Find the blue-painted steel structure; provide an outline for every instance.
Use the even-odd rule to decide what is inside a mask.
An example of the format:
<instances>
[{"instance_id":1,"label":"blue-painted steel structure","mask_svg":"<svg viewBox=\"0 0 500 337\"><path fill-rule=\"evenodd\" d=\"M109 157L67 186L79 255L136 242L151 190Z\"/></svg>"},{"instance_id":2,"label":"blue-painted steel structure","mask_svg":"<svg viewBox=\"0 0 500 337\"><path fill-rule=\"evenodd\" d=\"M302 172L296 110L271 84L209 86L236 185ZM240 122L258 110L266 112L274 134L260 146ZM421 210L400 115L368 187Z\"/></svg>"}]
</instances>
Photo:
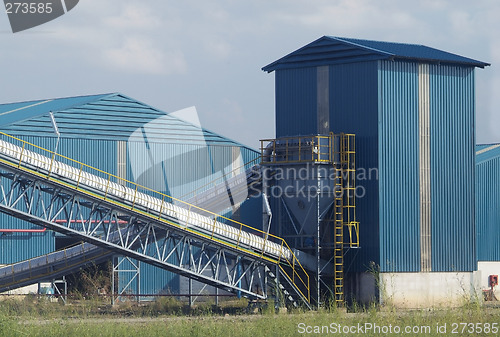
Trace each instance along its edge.
<instances>
[{"instance_id":1,"label":"blue-painted steel structure","mask_svg":"<svg viewBox=\"0 0 500 337\"><path fill-rule=\"evenodd\" d=\"M58 153L126 179L179 198L232 170L239 164L248 162L258 157L259 152L166 113L122 94L109 94L42 100L0 105L0 129L9 134L45 148L54 149L57 140L50 121L49 112L53 111L61 136ZM62 236L51 231L39 233L0 233L0 264L12 263L52 252L56 247L56 243ZM141 292L151 294L159 292L177 292L179 285L178 276L155 267L141 264ZM0 213L0 228L11 229L31 229L33 225ZM239 213L251 213L244 204ZM258 227L258 223L251 224Z\"/></svg>"},{"instance_id":2,"label":"blue-painted steel structure","mask_svg":"<svg viewBox=\"0 0 500 337\"><path fill-rule=\"evenodd\" d=\"M264 67L264 71L276 73L276 137L346 132L356 134L356 151L357 185L364 188L365 194L356 201L357 219L360 223L360 244L362 248L355 257L350 271L365 271L373 262L379 265L382 272L459 271L472 271L477 269L474 253L475 239L474 210L474 129L475 105L474 69L487 67L486 63L424 46L325 36Z\"/></svg>"},{"instance_id":3,"label":"blue-painted steel structure","mask_svg":"<svg viewBox=\"0 0 500 337\"><path fill-rule=\"evenodd\" d=\"M497 248L500 241L500 213L498 205L500 204L500 144L486 144L476 146L475 204L476 208L477 254L478 261L500 261L500 250Z\"/></svg>"}]
</instances>

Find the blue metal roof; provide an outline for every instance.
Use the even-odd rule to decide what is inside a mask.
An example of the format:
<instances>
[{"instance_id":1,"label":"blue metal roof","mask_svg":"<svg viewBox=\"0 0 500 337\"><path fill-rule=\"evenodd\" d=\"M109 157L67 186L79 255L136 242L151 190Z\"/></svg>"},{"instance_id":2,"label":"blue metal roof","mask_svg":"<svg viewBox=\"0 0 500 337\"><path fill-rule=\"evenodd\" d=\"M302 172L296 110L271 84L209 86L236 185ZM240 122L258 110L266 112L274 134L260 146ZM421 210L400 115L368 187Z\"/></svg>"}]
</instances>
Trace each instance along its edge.
<instances>
[{"instance_id":1,"label":"blue metal roof","mask_svg":"<svg viewBox=\"0 0 500 337\"><path fill-rule=\"evenodd\" d=\"M365 61L390 59L395 60L408 60L429 63L441 63L483 68L490 65L490 64L422 45L375 41L347 38L324 36L315 41L289 54L262 68L262 70L269 72L280 69L297 68L332 64L361 62Z\"/></svg>"},{"instance_id":2,"label":"blue metal roof","mask_svg":"<svg viewBox=\"0 0 500 337\"><path fill-rule=\"evenodd\" d=\"M54 112L66 109L71 107L85 104L94 101L96 101L108 95L104 94L105 95L97 95L73 97L21 102L4 104L0 104L0 126L2 126L26 120L37 116L46 114L50 111Z\"/></svg>"},{"instance_id":3,"label":"blue metal roof","mask_svg":"<svg viewBox=\"0 0 500 337\"><path fill-rule=\"evenodd\" d=\"M476 145L476 164L479 164L485 162L494 158L496 158L500 157L500 144L479 144L481 145Z\"/></svg>"},{"instance_id":4,"label":"blue metal roof","mask_svg":"<svg viewBox=\"0 0 500 337\"><path fill-rule=\"evenodd\" d=\"M149 142L220 145L246 147L234 141L170 115L162 111L119 93L61 98L4 104L0 104L0 130L13 135L34 136L54 136L49 114L51 110L54 114L62 138L105 139L122 140L127 141L136 136L142 140L143 135L135 131L146 127Z\"/></svg>"}]
</instances>

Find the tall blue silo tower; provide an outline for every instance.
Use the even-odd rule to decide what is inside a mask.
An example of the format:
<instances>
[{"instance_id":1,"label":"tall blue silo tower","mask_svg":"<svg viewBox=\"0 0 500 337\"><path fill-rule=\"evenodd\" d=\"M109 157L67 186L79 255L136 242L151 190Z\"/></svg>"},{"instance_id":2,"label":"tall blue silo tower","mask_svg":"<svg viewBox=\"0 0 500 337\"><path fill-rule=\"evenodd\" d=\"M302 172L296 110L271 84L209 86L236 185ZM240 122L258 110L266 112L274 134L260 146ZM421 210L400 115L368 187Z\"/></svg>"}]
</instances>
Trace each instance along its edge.
<instances>
[{"instance_id":1,"label":"tall blue silo tower","mask_svg":"<svg viewBox=\"0 0 500 337\"><path fill-rule=\"evenodd\" d=\"M484 68L490 64L425 46L324 36L264 67L265 72L275 72L276 112L276 138L345 133L356 135L356 184L359 191L355 200L357 216L360 226L360 249L346 255L346 292L362 302L377 298L402 306L424 306L457 301L463 298L464 286L469 295L476 288L475 272L477 268L475 253L474 188L475 108L475 67Z\"/></svg>"}]
</instances>

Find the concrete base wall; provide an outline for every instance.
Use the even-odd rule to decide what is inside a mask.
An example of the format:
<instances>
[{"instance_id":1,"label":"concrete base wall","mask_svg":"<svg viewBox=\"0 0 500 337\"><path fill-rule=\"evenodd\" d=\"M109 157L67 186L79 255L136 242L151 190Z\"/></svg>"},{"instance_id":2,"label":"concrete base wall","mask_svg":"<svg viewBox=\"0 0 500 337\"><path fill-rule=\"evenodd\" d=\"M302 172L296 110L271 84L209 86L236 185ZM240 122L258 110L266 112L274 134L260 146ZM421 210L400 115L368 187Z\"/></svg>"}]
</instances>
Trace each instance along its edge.
<instances>
[{"instance_id":1,"label":"concrete base wall","mask_svg":"<svg viewBox=\"0 0 500 337\"><path fill-rule=\"evenodd\" d=\"M446 306L459 306L472 299L481 299L482 297L478 274L477 272L433 272L429 273L380 273L380 303L403 308L420 308Z\"/></svg>"},{"instance_id":2,"label":"concrete base wall","mask_svg":"<svg viewBox=\"0 0 500 337\"><path fill-rule=\"evenodd\" d=\"M4 292L3 295L20 295L37 294L38 292L38 284L33 284L31 285ZM39 284L41 289L45 288L49 288L52 289L51 287L51 283L49 282L44 282Z\"/></svg>"},{"instance_id":3,"label":"concrete base wall","mask_svg":"<svg viewBox=\"0 0 500 337\"><path fill-rule=\"evenodd\" d=\"M478 274L480 287L485 290L490 289L489 282L489 275L500 275L500 262L480 261L478 263ZM500 300L500 290L498 285L494 289L494 293L496 298Z\"/></svg>"},{"instance_id":4,"label":"concrete base wall","mask_svg":"<svg viewBox=\"0 0 500 337\"><path fill-rule=\"evenodd\" d=\"M371 302L378 301L384 305L391 305L402 308L424 308L444 306L459 306L472 299L482 299L481 283L482 279L479 272L462 272L434 273L380 273L378 286L374 275L369 273L358 273L351 275L350 280L346 283L347 291L346 295L351 297L360 303L367 304Z\"/></svg>"}]
</instances>

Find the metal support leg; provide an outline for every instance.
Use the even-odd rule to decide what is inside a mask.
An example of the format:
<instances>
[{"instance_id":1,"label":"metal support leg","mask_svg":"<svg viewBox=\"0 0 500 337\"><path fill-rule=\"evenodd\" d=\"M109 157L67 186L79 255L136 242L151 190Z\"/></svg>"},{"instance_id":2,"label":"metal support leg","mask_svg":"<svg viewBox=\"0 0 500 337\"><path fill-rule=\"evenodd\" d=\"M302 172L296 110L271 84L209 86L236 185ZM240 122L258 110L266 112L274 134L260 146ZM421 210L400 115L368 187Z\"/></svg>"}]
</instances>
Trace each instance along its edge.
<instances>
[{"instance_id":1,"label":"metal support leg","mask_svg":"<svg viewBox=\"0 0 500 337\"><path fill-rule=\"evenodd\" d=\"M189 296L189 305L191 308L193 304L192 287L192 280L193 279L189 278L189 290L188 288Z\"/></svg>"},{"instance_id":2,"label":"metal support leg","mask_svg":"<svg viewBox=\"0 0 500 337\"><path fill-rule=\"evenodd\" d=\"M218 306L219 306L219 289L217 288L215 288L215 295L216 293L215 300L215 305Z\"/></svg>"},{"instance_id":3,"label":"metal support leg","mask_svg":"<svg viewBox=\"0 0 500 337\"><path fill-rule=\"evenodd\" d=\"M280 279L280 275L279 266L276 266L276 280L275 299L275 309L278 310L281 306L281 298Z\"/></svg>"},{"instance_id":4,"label":"metal support leg","mask_svg":"<svg viewBox=\"0 0 500 337\"><path fill-rule=\"evenodd\" d=\"M114 255L112 258L112 263L111 282L111 305L113 306L115 303L115 264L116 257Z\"/></svg>"},{"instance_id":5,"label":"metal support leg","mask_svg":"<svg viewBox=\"0 0 500 337\"><path fill-rule=\"evenodd\" d=\"M141 284L140 280L141 276L140 270L141 262L139 261L137 261L137 277L136 275L137 281L137 285L136 294L138 295L137 298L137 302L139 303L141 299Z\"/></svg>"}]
</instances>

